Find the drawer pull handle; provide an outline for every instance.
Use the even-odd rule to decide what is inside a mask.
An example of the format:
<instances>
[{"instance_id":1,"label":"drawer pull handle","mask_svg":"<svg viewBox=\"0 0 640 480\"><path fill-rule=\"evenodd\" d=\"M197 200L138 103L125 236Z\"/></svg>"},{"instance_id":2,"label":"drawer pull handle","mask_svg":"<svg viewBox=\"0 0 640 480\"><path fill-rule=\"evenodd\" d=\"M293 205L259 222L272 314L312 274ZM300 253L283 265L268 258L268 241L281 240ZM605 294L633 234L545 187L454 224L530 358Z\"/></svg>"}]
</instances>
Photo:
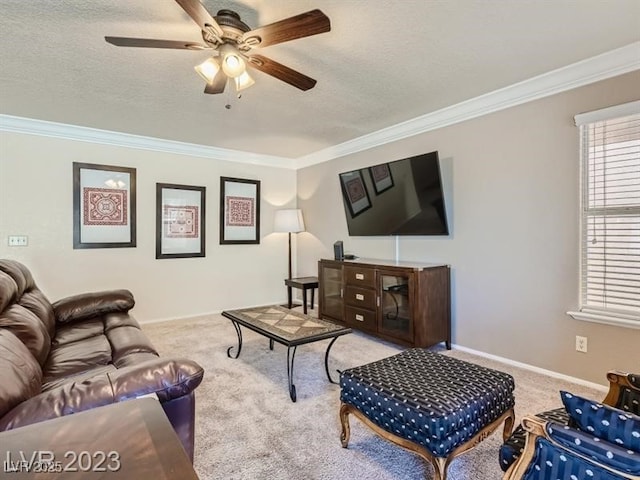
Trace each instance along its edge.
<instances>
[{"instance_id":1,"label":"drawer pull handle","mask_svg":"<svg viewBox=\"0 0 640 480\"><path fill-rule=\"evenodd\" d=\"M356 320L362 322L364 322L364 316L360 314L356 314L355 317Z\"/></svg>"},{"instance_id":2,"label":"drawer pull handle","mask_svg":"<svg viewBox=\"0 0 640 480\"><path fill-rule=\"evenodd\" d=\"M360 273L356 273L355 276L356 279L359 280L364 280L364 274Z\"/></svg>"},{"instance_id":3,"label":"drawer pull handle","mask_svg":"<svg viewBox=\"0 0 640 480\"><path fill-rule=\"evenodd\" d=\"M364 295L362 294L356 294L355 297L356 300L363 301L364 299Z\"/></svg>"}]
</instances>

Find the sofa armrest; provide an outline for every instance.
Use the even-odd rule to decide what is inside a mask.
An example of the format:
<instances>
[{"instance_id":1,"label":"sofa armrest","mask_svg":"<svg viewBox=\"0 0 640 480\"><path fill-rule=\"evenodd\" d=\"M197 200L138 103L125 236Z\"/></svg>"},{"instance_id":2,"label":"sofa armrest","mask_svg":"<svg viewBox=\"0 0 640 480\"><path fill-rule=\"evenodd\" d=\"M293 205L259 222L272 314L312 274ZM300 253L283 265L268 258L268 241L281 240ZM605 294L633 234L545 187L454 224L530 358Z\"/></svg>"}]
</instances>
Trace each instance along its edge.
<instances>
[{"instance_id":1,"label":"sofa armrest","mask_svg":"<svg viewBox=\"0 0 640 480\"><path fill-rule=\"evenodd\" d=\"M190 393L199 385L203 376L203 369L195 362L183 359L158 358L120 369L114 372L100 374L80 382L68 382L58 387L41 393L19 404L0 419L0 431L11 429L106 405L156 392L160 401L164 402Z\"/></svg>"},{"instance_id":2,"label":"sofa armrest","mask_svg":"<svg viewBox=\"0 0 640 480\"><path fill-rule=\"evenodd\" d=\"M159 358L123 368L106 374L112 386L114 396L119 400L155 393L161 402L165 402L189 394L201 383L204 372L203 368L195 362L187 359L179 358Z\"/></svg>"},{"instance_id":3,"label":"sofa armrest","mask_svg":"<svg viewBox=\"0 0 640 480\"><path fill-rule=\"evenodd\" d=\"M135 304L134 297L130 291L123 289L119 290L115 290L87 293L80 294L64 298L59 300L53 304L54 312L57 323L66 323L84 320L109 313L122 312L128 312Z\"/></svg>"}]
</instances>

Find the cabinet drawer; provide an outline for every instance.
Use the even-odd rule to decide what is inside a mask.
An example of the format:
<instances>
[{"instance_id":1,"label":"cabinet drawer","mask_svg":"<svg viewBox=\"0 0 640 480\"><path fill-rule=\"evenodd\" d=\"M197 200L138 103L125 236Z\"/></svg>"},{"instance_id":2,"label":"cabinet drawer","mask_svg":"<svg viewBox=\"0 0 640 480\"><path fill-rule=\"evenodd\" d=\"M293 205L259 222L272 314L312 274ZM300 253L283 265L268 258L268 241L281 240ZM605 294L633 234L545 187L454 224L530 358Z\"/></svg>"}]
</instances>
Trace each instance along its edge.
<instances>
[{"instance_id":1,"label":"cabinet drawer","mask_svg":"<svg viewBox=\"0 0 640 480\"><path fill-rule=\"evenodd\" d=\"M362 308L375 310L376 306L376 294L375 290L347 285L344 292L344 300L346 304Z\"/></svg>"},{"instance_id":2,"label":"cabinet drawer","mask_svg":"<svg viewBox=\"0 0 640 480\"><path fill-rule=\"evenodd\" d=\"M347 306L345 309L345 322L350 325L353 325L355 328L372 331L376 331L376 316L375 311L357 308L355 307Z\"/></svg>"},{"instance_id":3,"label":"cabinet drawer","mask_svg":"<svg viewBox=\"0 0 640 480\"><path fill-rule=\"evenodd\" d=\"M375 269L356 267L358 266L344 266L344 273L345 283L348 285L352 285L370 287L372 288L375 287Z\"/></svg>"}]
</instances>

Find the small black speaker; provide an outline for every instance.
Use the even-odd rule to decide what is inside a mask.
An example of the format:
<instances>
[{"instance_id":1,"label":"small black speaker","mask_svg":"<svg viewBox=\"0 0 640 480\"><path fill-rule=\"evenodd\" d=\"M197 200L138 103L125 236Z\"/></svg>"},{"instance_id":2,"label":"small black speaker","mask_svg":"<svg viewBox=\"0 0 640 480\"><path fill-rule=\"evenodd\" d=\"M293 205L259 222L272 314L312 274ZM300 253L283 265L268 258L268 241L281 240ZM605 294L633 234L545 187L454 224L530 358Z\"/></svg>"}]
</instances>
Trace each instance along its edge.
<instances>
[{"instance_id":1,"label":"small black speaker","mask_svg":"<svg viewBox=\"0 0 640 480\"><path fill-rule=\"evenodd\" d=\"M343 242L341 241L336 241L333 246L334 248L334 259L340 261L342 261L344 258Z\"/></svg>"}]
</instances>

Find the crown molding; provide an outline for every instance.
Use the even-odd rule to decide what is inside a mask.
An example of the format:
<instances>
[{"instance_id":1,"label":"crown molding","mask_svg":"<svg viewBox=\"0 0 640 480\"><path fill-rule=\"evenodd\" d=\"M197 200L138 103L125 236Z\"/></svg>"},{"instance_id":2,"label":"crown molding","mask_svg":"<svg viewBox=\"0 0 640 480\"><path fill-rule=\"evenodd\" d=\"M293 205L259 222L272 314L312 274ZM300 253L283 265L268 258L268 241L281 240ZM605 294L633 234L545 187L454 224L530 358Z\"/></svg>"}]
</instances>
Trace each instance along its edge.
<instances>
[{"instance_id":1,"label":"crown molding","mask_svg":"<svg viewBox=\"0 0 640 480\"><path fill-rule=\"evenodd\" d=\"M47 121L0 114L0 131L50 137L122 147L207 158L216 160L292 169L296 168L294 159L234 150L136 135Z\"/></svg>"},{"instance_id":2,"label":"crown molding","mask_svg":"<svg viewBox=\"0 0 640 480\"><path fill-rule=\"evenodd\" d=\"M640 69L640 41L628 45L480 96L353 139L294 159L142 136L14 116L0 114L0 131L38 135L109 145L147 150L234 162L291 169L303 168L458 123L623 74Z\"/></svg>"},{"instance_id":3,"label":"crown molding","mask_svg":"<svg viewBox=\"0 0 640 480\"><path fill-rule=\"evenodd\" d=\"M385 144L468 120L542 98L640 69L640 41L552 71L460 103L415 118L298 158L296 162L296 168L303 168Z\"/></svg>"}]
</instances>

